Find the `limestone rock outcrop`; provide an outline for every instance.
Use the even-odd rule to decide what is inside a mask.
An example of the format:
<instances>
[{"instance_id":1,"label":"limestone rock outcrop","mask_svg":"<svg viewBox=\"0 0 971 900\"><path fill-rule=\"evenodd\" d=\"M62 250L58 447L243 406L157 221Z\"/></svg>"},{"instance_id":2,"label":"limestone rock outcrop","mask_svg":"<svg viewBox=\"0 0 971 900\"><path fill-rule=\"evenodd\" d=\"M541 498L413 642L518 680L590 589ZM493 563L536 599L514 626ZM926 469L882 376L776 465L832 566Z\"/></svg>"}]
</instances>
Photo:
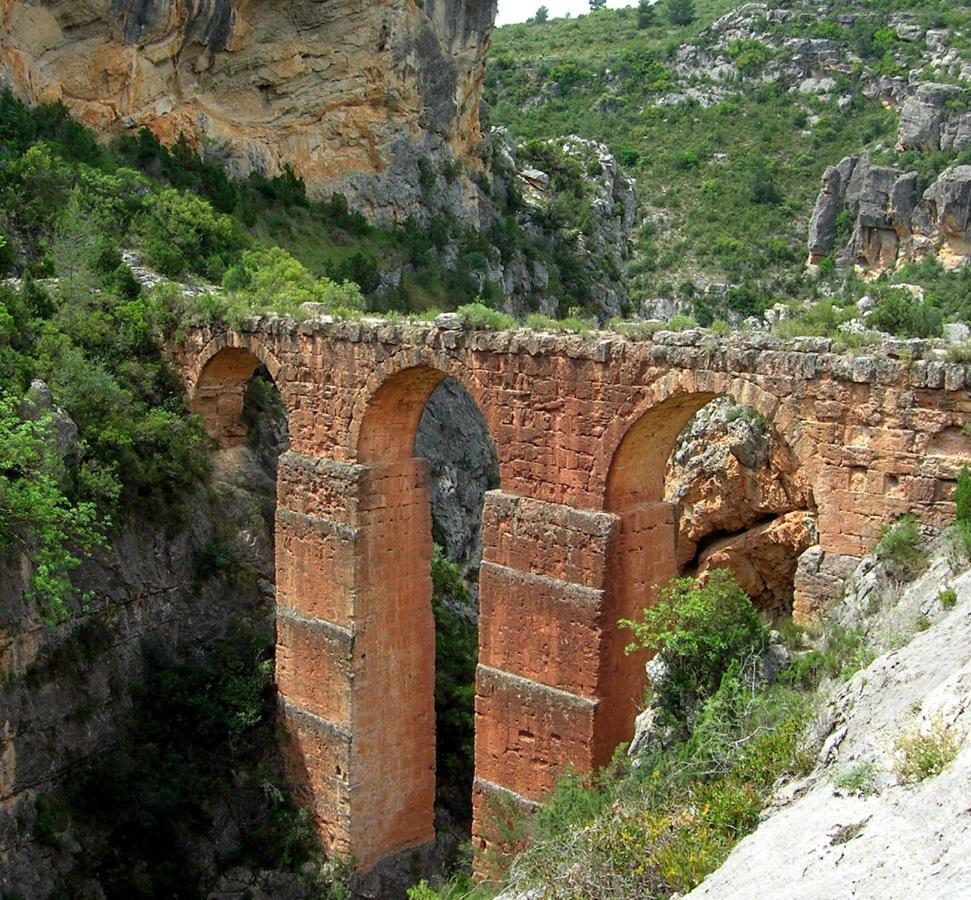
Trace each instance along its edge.
<instances>
[{"instance_id":1,"label":"limestone rock outcrop","mask_svg":"<svg viewBox=\"0 0 971 900\"><path fill-rule=\"evenodd\" d=\"M884 576L878 589L873 590L874 559L864 560L849 591L858 594L864 581L872 588L848 625L864 629L868 646L884 654L835 689L813 732L821 745L814 770L805 780L780 787L758 829L739 843L722 865L685 899L753 896L814 898L863 897L906 898L918 895L945 898L965 897L971 878L971 831L968 827L967 800L971 779L971 668L967 649L971 634L971 573L953 574L943 553L922 578L904 590ZM949 747L947 764L919 779L905 777L905 739L921 734L931 748ZM954 589L954 608L941 603L940 593L944 587ZM833 610L845 622L844 611L855 609L853 596ZM901 636L916 633L912 640L901 648Z\"/></svg>"},{"instance_id":2,"label":"limestone rock outcrop","mask_svg":"<svg viewBox=\"0 0 971 900\"><path fill-rule=\"evenodd\" d=\"M971 145L971 110L961 108L962 88L956 85L926 82L919 84L911 95L906 98L900 109L900 119L898 135L898 147L905 150L960 151Z\"/></svg>"},{"instance_id":3,"label":"limestone rock outcrop","mask_svg":"<svg viewBox=\"0 0 971 900\"><path fill-rule=\"evenodd\" d=\"M183 133L209 158L223 161L235 176L255 171L273 176L289 165L303 178L314 196L344 192L353 204L380 222L401 219L419 206L421 166L469 157L480 138L479 112L484 56L496 11L496 0L414 0L259 2L252 0L87 0L83 2L4 0L0 3L0 78L30 101L63 100L80 120L104 136L146 126L168 143ZM471 182L463 176L454 186L458 201L475 196Z\"/></svg>"},{"instance_id":4,"label":"limestone rock outcrop","mask_svg":"<svg viewBox=\"0 0 971 900\"><path fill-rule=\"evenodd\" d=\"M955 268L971 258L971 165L956 165L948 168L923 192L918 191L917 172L904 172L894 167L875 165L870 157L851 157L826 170L810 223L808 240L809 266L815 266L832 253L838 266L855 268L863 274L877 275L907 262L935 254L947 268ZM842 238L839 217L844 211L848 216L849 234L845 244L840 245Z\"/></svg>"},{"instance_id":5,"label":"limestone rock outcrop","mask_svg":"<svg viewBox=\"0 0 971 900\"><path fill-rule=\"evenodd\" d=\"M680 435L665 476L665 500L679 504L678 564L700 574L717 567L729 568L761 609L770 614L783 613L790 609L797 558L817 540L811 494L793 454L760 416L724 397L700 410Z\"/></svg>"}]
</instances>

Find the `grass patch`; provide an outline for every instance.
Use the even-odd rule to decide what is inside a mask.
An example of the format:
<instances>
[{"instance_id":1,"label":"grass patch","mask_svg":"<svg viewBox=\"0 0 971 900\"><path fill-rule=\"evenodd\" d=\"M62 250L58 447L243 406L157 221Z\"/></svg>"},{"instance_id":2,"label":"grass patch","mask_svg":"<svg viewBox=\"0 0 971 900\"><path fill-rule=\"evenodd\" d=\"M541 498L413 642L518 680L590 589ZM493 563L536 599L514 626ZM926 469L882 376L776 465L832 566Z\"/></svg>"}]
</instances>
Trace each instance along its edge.
<instances>
[{"instance_id":1,"label":"grass patch","mask_svg":"<svg viewBox=\"0 0 971 900\"><path fill-rule=\"evenodd\" d=\"M961 739L953 731L946 728L941 720L935 720L926 732L914 727L901 733L896 740L894 749L896 756L895 770L901 782L905 784L915 784L939 774L956 758L961 745Z\"/></svg>"},{"instance_id":2,"label":"grass patch","mask_svg":"<svg viewBox=\"0 0 971 900\"><path fill-rule=\"evenodd\" d=\"M835 774L832 779L834 787L845 792L865 797L873 795L877 792L876 780L877 770L876 764L871 761L862 761Z\"/></svg>"}]
</instances>

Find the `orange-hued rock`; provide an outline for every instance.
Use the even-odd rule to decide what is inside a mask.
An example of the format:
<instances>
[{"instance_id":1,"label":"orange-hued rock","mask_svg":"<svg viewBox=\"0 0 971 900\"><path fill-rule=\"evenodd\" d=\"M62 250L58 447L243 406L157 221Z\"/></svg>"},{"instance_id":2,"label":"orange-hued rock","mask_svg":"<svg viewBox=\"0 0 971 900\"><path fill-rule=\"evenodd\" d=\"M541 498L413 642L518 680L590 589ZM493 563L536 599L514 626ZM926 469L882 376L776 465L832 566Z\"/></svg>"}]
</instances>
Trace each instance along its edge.
<instances>
[{"instance_id":1,"label":"orange-hued rock","mask_svg":"<svg viewBox=\"0 0 971 900\"><path fill-rule=\"evenodd\" d=\"M775 617L779 617L791 611L794 577L800 555L817 541L811 512L804 510L792 512L717 542L705 550L698 561L698 573L701 577L714 568L727 568L733 573L738 584L749 595L760 610Z\"/></svg>"},{"instance_id":2,"label":"orange-hued rock","mask_svg":"<svg viewBox=\"0 0 971 900\"><path fill-rule=\"evenodd\" d=\"M167 144L184 134L208 156L226 162L230 171L241 176L256 171L272 176L291 166L318 197L342 190L357 205L379 219L406 215L420 195L419 161L467 157L481 137L479 119L484 56L495 15L495 0L333 0L270 0L70 0L1 0L0 5L0 72L17 93L33 101L64 100L74 115L104 137L145 126Z\"/></svg>"},{"instance_id":3,"label":"orange-hued rock","mask_svg":"<svg viewBox=\"0 0 971 900\"><path fill-rule=\"evenodd\" d=\"M702 566L728 565L757 597L774 598L794 578L797 614L811 616L823 592L835 591L852 560L870 551L882 526L908 510L930 525L953 521L955 478L970 458L971 374L966 366L930 360L897 361L889 344L871 356L841 357L824 338L786 342L764 335L726 338L714 351L701 332L657 333L651 342L632 342L614 335L573 336L456 330L452 316L435 325L254 319L241 331L190 329L183 343L168 350L211 434L225 447L242 440L236 413L241 381L260 361L274 378L286 407L291 447L279 463L276 559L279 610L277 673L287 769L298 800L312 810L323 843L355 853L362 867L432 838L434 786L434 641L429 570L431 546L426 464L411 457L421 412L432 391L450 374L476 402L494 438L502 486L486 495L480 587L480 663L477 678L473 837L478 847L495 843L490 818L495 802L526 808L541 800L567 764L584 771L606 761L617 742L629 739L643 688L643 660L623 653L627 635L617 623L653 600L655 587L677 571L678 505L665 496L665 475L680 432L698 411L722 395L759 413L771 438L762 467L756 443L728 450L754 478L735 489L715 472L694 482L722 531L736 526L742 533L705 549ZM819 544L801 552L816 538L807 514L815 510Z\"/></svg>"},{"instance_id":4,"label":"orange-hued rock","mask_svg":"<svg viewBox=\"0 0 971 900\"><path fill-rule=\"evenodd\" d=\"M804 472L783 438L751 409L738 407L730 398L721 398L701 410L679 437L665 475L665 498L679 506L678 561L682 567L695 559L700 544L713 535L732 536L747 530L768 517L808 507L810 494Z\"/></svg>"}]
</instances>

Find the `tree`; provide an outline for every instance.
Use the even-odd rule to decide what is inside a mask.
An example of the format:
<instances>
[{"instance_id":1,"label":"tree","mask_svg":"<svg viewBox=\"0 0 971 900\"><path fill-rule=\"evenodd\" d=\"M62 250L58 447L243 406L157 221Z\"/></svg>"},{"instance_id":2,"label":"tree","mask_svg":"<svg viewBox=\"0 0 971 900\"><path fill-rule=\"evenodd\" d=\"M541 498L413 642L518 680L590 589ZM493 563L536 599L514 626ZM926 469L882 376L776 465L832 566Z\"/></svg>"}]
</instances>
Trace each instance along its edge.
<instances>
[{"instance_id":1,"label":"tree","mask_svg":"<svg viewBox=\"0 0 971 900\"><path fill-rule=\"evenodd\" d=\"M534 18L534 22L542 24L547 22L549 17L548 7L542 4L537 10Z\"/></svg>"},{"instance_id":2,"label":"tree","mask_svg":"<svg viewBox=\"0 0 971 900\"><path fill-rule=\"evenodd\" d=\"M638 29L645 29L653 26L657 24L657 18L655 6L653 0L639 0L638 7Z\"/></svg>"},{"instance_id":3,"label":"tree","mask_svg":"<svg viewBox=\"0 0 971 900\"><path fill-rule=\"evenodd\" d=\"M589 0L589 7L591 12L594 12L606 8L606 0Z\"/></svg>"},{"instance_id":4,"label":"tree","mask_svg":"<svg viewBox=\"0 0 971 900\"><path fill-rule=\"evenodd\" d=\"M667 16L671 24L681 26L689 24L695 20L695 9L693 0L667 0Z\"/></svg>"}]
</instances>

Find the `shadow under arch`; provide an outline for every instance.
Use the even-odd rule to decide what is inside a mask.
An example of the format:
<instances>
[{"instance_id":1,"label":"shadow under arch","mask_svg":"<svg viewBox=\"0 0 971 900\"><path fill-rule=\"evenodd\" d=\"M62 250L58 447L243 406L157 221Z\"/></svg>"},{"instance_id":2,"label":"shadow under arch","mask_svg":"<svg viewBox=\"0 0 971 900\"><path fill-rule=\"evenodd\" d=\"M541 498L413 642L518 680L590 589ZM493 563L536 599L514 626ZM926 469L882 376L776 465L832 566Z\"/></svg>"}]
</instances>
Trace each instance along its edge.
<instances>
[{"instance_id":1,"label":"shadow under arch","mask_svg":"<svg viewBox=\"0 0 971 900\"><path fill-rule=\"evenodd\" d=\"M436 760L436 633L433 613L431 479L429 463L417 455L416 444L422 417L437 389L449 383L470 401L496 454L489 424L469 387L449 373L423 363L400 368L386 376L360 411L355 460L367 470L361 510L360 585L356 598L356 656L368 660L357 680L354 734L358 749L355 765L361 781L367 784L353 843L359 856L374 860L435 840Z\"/></svg>"},{"instance_id":2,"label":"shadow under arch","mask_svg":"<svg viewBox=\"0 0 971 900\"><path fill-rule=\"evenodd\" d=\"M644 668L648 655L644 652L625 653L631 635L617 626L618 620L638 618L641 610L654 602L657 588L680 574L677 551L678 505L665 501L665 474L677 437L697 412L718 397L729 396L739 404L751 406L772 424L780 405L774 396L736 379L710 390L685 390L675 383L658 385L651 399L615 445L606 477L604 509L619 518L609 550L604 647L601 657L601 684L607 686L598 711L598 760L606 762L618 744L631 740L633 721L640 707L646 683Z\"/></svg>"},{"instance_id":3,"label":"shadow under arch","mask_svg":"<svg viewBox=\"0 0 971 900\"><path fill-rule=\"evenodd\" d=\"M290 411L285 393L278 379L281 367L276 359L257 344L250 342L246 347L232 344L228 335L221 335L210 343L200 355L200 362L189 380L189 410L201 416L206 433L215 440L221 449L239 446L246 441L247 428L243 418L244 403L247 386L259 367L264 367L279 392L289 420Z\"/></svg>"}]
</instances>

